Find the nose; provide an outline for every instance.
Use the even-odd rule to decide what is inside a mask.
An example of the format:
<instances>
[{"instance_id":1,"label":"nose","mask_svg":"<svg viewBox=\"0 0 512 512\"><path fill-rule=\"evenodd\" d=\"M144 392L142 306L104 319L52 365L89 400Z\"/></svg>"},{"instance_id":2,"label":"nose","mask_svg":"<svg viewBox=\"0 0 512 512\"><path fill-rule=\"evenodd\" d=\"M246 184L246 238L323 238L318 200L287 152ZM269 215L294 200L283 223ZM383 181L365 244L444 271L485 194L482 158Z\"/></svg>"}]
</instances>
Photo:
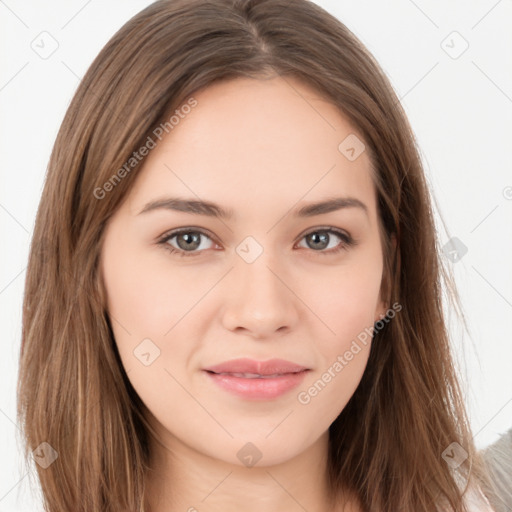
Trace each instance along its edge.
<instances>
[{"instance_id":1,"label":"nose","mask_svg":"<svg viewBox=\"0 0 512 512\"><path fill-rule=\"evenodd\" d=\"M260 339L270 338L278 334L284 334L294 329L300 317L301 302L297 295L289 274L269 258L265 252L255 261L250 264L240 258L236 262L221 291L223 303L222 314L222 321L225 328L234 332L243 332L255 338Z\"/></svg>"}]
</instances>

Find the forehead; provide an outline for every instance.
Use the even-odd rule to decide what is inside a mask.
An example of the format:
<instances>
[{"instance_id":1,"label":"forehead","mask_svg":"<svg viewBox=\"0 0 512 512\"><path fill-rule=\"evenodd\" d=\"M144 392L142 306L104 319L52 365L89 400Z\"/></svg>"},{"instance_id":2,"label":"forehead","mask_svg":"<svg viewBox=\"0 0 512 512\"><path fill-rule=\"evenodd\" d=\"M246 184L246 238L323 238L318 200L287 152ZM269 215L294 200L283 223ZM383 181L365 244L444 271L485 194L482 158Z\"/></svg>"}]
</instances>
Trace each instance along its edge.
<instances>
[{"instance_id":1,"label":"forehead","mask_svg":"<svg viewBox=\"0 0 512 512\"><path fill-rule=\"evenodd\" d=\"M224 205L236 213L252 207L254 213L260 207L273 203L281 206L292 205L302 200L306 202L335 195L359 197L372 209L375 198L369 157L364 149L362 138L346 117L333 105L312 88L292 77L277 77L265 80L242 78L216 83L194 94L196 106L181 113L178 120L149 153L132 190L130 201L134 208L143 206L143 202L169 193L208 199ZM347 145L355 148L357 158L347 158Z\"/></svg>"}]
</instances>

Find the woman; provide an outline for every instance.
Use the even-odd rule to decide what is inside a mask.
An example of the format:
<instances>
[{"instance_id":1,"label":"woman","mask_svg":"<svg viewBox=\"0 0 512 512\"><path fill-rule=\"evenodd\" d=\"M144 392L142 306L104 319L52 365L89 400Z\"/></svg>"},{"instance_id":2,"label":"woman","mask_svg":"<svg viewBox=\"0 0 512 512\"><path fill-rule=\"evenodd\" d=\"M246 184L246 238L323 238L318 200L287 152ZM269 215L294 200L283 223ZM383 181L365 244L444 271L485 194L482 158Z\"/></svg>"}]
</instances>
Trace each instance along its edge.
<instances>
[{"instance_id":1,"label":"woman","mask_svg":"<svg viewBox=\"0 0 512 512\"><path fill-rule=\"evenodd\" d=\"M82 81L66 115L55 144L37 217L26 282L19 389L19 417L37 466L47 510L101 511L250 510L380 511L491 510L478 488L487 478L475 448L451 357L441 301L441 265L429 194L412 131L387 78L367 50L343 24L309 1L167 0L154 3L129 21L102 50Z\"/></svg>"}]
</instances>

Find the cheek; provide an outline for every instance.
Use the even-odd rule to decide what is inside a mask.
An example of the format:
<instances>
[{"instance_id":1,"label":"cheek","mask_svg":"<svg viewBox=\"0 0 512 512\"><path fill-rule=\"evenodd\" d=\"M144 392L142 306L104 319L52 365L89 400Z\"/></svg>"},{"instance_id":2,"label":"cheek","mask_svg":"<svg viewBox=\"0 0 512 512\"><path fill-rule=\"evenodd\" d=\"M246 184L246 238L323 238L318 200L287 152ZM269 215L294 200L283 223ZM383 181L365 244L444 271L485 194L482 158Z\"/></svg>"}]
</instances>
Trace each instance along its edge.
<instances>
[{"instance_id":1,"label":"cheek","mask_svg":"<svg viewBox=\"0 0 512 512\"><path fill-rule=\"evenodd\" d=\"M309 281L307 299L308 305L318 316L325 325L323 340L323 350L327 353L332 355L332 350L345 350L350 341L366 328L373 326L376 313L379 303L380 286L382 274L382 262L378 257L358 255L357 260L335 270L331 269L326 271L325 277L317 273L314 279L308 277Z\"/></svg>"},{"instance_id":2,"label":"cheek","mask_svg":"<svg viewBox=\"0 0 512 512\"><path fill-rule=\"evenodd\" d=\"M126 253L116 258L115 251L109 252L107 247L103 268L104 281L107 291L109 313L118 324L131 334L131 338L150 337L163 338L183 316L187 314L207 290L206 284L195 281L193 273L171 267L165 259L164 249L154 251L149 255L135 248L128 256Z\"/></svg>"},{"instance_id":3,"label":"cheek","mask_svg":"<svg viewBox=\"0 0 512 512\"><path fill-rule=\"evenodd\" d=\"M165 259L159 251L154 251L158 257L137 250L136 246L130 248L129 242L105 247L102 271L108 299L108 310L115 340L123 366L134 389L151 412L166 411L170 403L187 403L187 396L173 378L174 375L181 382L190 356L191 344L174 342L194 313L193 306L207 290L206 286L192 285L185 272L171 271L170 266L161 264ZM176 417L181 419L182 409L175 411ZM123 247L122 254L118 247Z\"/></svg>"},{"instance_id":4,"label":"cheek","mask_svg":"<svg viewBox=\"0 0 512 512\"><path fill-rule=\"evenodd\" d=\"M345 351L340 351L329 359L329 363L308 380L299 391L296 398L302 414L311 415L316 418L321 418L325 428L328 428L343 410L354 393L360 382L367 364L370 348L370 342L364 344L356 342Z\"/></svg>"},{"instance_id":5,"label":"cheek","mask_svg":"<svg viewBox=\"0 0 512 512\"><path fill-rule=\"evenodd\" d=\"M349 400L357 387L366 368L372 341L372 329L379 300L380 285L382 273L382 263L377 257L371 256L367 258L361 257L357 263L341 268L335 273L331 271L330 280L316 279L316 285L311 284L310 307L322 320L321 328L316 331L323 334L315 337L315 343L321 361L314 373L301 389L302 395L298 396L299 402L304 406L314 403L315 413L324 415L333 421Z\"/></svg>"},{"instance_id":6,"label":"cheek","mask_svg":"<svg viewBox=\"0 0 512 512\"><path fill-rule=\"evenodd\" d=\"M301 407L316 417L323 417L328 424L332 423L349 401L359 384L367 365L372 339L372 330L379 288L373 281L359 278L353 274L343 280L344 286L329 288L332 293L323 296L315 305L322 314L321 319L330 328L324 327L316 331L323 334L314 337L319 362L311 376L306 380L297 395L297 400Z\"/></svg>"}]
</instances>

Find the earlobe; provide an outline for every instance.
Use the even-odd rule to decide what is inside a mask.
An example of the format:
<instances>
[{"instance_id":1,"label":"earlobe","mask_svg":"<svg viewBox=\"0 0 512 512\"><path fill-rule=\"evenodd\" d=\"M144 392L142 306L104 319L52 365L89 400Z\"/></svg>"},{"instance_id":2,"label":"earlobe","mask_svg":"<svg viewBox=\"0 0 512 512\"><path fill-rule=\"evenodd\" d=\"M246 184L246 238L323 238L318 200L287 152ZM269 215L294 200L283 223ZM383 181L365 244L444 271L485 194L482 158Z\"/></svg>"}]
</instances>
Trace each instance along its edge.
<instances>
[{"instance_id":1,"label":"earlobe","mask_svg":"<svg viewBox=\"0 0 512 512\"><path fill-rule=\"evenodd\" d=\"M103 311L107 312L108 306L107 300L107 296L105 287L105 283L103 275L103 269L100 263L96 270L94 278L96 290L97 301Z\"/></svg>"},{"instance_id":2,"label":"earlobe","mask_svg":"<svg viewBox=\"0 0 512 512\"><path fill-rule=\"evenodd\" d=\"M375 314L374 323L385 317L390 305L391 284L392 280L390 275L391 269L387 269L385 264L384 269L384 274L382 278L379 303ZM390 246L390 260L393 262L397 246L397 238L395 233L391 233L389 238Z\"/></svg>"},{"instance_id":3,"label":"earlobe","mask_svg":"<svg viewBox=\"0 0 512 512\"><path fill-rule=\"evenodd\" d=\"M385 317L387 312L389 308L389 304L387 300L385 300L384 294L389 293L387 281L384 276L381 283L381 287L379 301L375 310L374 323L380 320Z\"/></svg>"},{"instance_id":4,"label":"earlobe","mask_svg":"<svg viewBox=\"0 0 512 512\"><path fill-rule=\"evenodd\" d=\"M384 310L382 310L378 313L376 315L374 319L374 323L375 323L381 320L386 316L386 311L390 308L386 305L384 306L386 306Z\"/></svg>"}]
</instances>

